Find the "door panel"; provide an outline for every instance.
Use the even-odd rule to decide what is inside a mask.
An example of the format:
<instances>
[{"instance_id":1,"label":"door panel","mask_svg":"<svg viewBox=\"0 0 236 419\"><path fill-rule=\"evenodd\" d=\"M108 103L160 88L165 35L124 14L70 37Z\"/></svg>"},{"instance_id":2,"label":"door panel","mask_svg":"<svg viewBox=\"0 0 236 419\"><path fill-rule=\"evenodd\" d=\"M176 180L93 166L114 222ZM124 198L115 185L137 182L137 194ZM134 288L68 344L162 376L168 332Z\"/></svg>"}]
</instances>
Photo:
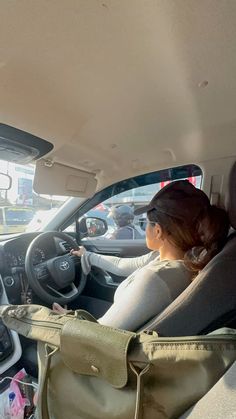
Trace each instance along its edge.
<instances>
[{"instance_id":1,"label":"door panel","mask_svg":"<svg viewBox=\"0 0 236 419\"><path fill-rule=\"evenodd\" d=\"M83 239L82 244L87 250L92 251L98 253L116 256L123 257L133 257L140 256L149 252L150 250L146 247L146 243L145 239L137 240L113 240L109 239L105 240L95 239Z\"/></svg>"},{"instance_id":2,"label":"door panel","mask_svg":"<svg viewBox=\"0 0 236 419\"><path fill-rule=\"evenodd\" d=\"M87 250L100 254L110 255L120 257L135 257L140 256L149 252L150 251L146 246L146 240L111 240L87 239L82 241ZM119 284L126 278L105 271L99 268L93 267L89 275L89 279L85 290L85 294L89 295L96 298L101 298L107 301L113 302L114 293Z\"/></svg>"}]
</instances>

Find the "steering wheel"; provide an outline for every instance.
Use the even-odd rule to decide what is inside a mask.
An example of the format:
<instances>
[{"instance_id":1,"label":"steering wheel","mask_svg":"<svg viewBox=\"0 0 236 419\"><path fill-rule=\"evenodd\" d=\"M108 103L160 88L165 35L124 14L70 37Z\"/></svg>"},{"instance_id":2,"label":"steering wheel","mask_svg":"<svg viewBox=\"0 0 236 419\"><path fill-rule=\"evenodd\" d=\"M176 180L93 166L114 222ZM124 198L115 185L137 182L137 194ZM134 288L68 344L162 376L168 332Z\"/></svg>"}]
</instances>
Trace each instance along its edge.
<instances>
[{"instance_id":1,"label":"steering wheel","mask_svg":"<svg viewBox=\"0 0 236 419\"><path fill-rule=\"evenodd\" d=\"M69 244L70 247L76 250L78 247L72 237L62 232L46 232L37 236L31 243L27 251L25 261L25 269L28 279L29 285L37 295L45 302L51 304L54 302L61 304L68 304L79 296L82 292L86 284L87 276L81 271L79 282L77 286L74 284L75 276L75 265L79 258L69 254L65 254L61 256L56 256L38 264L35 264L34 257L36 248L44 241L49 241L53 239L58 238Z\"/></svg>"}]
</instances>

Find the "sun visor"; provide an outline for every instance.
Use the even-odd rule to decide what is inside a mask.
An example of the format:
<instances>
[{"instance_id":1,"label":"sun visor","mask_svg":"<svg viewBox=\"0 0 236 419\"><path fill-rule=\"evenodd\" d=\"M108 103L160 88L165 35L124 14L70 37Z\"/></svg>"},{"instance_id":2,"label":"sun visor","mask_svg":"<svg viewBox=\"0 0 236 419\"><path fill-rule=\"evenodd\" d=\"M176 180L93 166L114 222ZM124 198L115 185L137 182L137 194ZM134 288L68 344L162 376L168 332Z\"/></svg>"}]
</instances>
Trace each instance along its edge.
<instances>
[{"instance_id":1,"label":"sun visor","mask_svg":"<svg viewBox=\"0 0 236 419\"><path fill-rule=\"evenodd\" d=\"M42 160L37 161L33 187L36 193L51 195L58 195L78 197L90 197L96 191L97 181L94 173L90 173L61 164L42 159Z\"/></svg>"},{"instance_id":2,"label":"sun visor","mask_svg":"<svg viewBox=\"0 0 236 419\"><path fill-rule=\"evenodd\" d=\"M0 124L0 159L20 164L26 164L38 159L50 152L53 148L53 144L45 140L35 136L29 133L10 126L4 124Z\"/></svg>"}]
</instances>

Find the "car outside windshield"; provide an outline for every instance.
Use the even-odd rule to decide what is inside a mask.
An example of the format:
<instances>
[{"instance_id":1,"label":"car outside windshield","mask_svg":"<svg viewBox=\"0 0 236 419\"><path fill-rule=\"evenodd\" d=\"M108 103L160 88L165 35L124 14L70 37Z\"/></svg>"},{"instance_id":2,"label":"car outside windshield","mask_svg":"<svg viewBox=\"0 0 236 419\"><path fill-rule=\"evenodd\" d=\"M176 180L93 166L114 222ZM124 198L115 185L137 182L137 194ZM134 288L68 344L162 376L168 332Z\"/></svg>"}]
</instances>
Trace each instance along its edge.
<instances>
[{"instance_id":1,"label":"car outside windshield","mask_svg":"<svg viewBox=\"0 0 236 419\"><path fill-rule=\"evenodd\" d=\"M43 195L37 194L33 189L33 184L35 169L34 164L21 165L5 161L0 161L0 172L7 174L12 177L12 184L10 189L6 191L0 189L0 234L17 233L27 231L38 231L40 228L43 221L51 215L55 214L58 209L68 198L63 196Z\"/></svg>"},{"instance_id":2,"label":"car outside windshield","mask_svg":"<svg viewBox=\"0 0 236 419\"><path fill-rule=\"evenodd\" d=\"M23 225L27 225L32 219L34 214L33 209L23 208L22 209L7 207L9 208L5 208L5 213L6 223L9 225L16 225L14 224Z\"/></svg>"}]
</instances>

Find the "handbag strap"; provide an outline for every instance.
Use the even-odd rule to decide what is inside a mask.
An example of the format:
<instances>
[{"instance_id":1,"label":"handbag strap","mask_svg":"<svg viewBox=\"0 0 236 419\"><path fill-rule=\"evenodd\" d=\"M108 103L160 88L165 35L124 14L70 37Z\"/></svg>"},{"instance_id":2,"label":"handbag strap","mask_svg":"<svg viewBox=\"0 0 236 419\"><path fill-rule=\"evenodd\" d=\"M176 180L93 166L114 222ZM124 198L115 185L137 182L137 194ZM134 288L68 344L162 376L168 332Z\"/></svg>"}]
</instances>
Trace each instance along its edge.
<instances>
[{"instance_id":1,"label":"handbag strap","mask_svg":"<svg viewBox=\"0 0 236 419\"><path fill-rule=\"evenodd\" d=\"M37 419L50 419L48 408L48 381L51 361L52 357L60 348L53 348L47 344L43 345L43 347L41 343L40 347L38 344L38 350L40 357L40 369L39 374L40 378L39 385L39 390L37 406ZM44 348L44 354L41 352Z\"/></svg>"},{"instance_id":2,"label":"handbag strap","mask_svg":"<svg viewBox=\"0 0 236 419\"><path fill-rule=\"evenodd\" d=\"M129 365L131 369L136 376L137 381L136 396L135 410L134 419L140 419L143 417L142 406L142 402L141 398L142 394L142 376L149 370L150 366L150 364L146 365L142 370L138 371L136 369L132 363L130 362L129 361Z\"/></svg>"}]
</instances>

